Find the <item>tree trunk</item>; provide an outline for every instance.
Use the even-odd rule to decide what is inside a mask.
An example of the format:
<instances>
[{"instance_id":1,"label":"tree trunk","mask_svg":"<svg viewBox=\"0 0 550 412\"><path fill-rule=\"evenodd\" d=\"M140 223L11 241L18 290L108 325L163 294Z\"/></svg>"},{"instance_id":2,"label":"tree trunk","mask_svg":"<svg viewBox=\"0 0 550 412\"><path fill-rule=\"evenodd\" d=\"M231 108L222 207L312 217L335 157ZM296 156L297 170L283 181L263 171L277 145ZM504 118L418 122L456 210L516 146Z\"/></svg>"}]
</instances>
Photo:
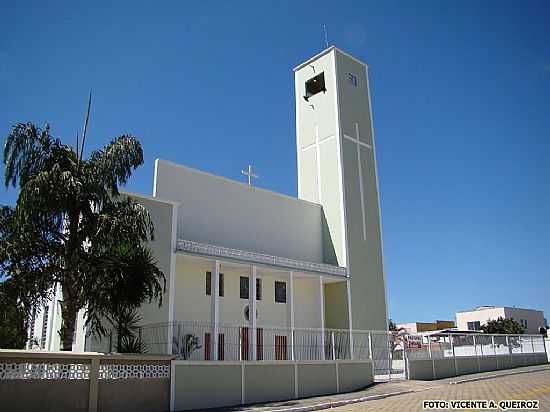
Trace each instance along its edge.
<instances>
[{"instance_id":1,"label":"tree trunk","mask_svg":"<svg viewBox=\"0 0 550 412\"><path fill-rule=\"evenodd\" d=\"M120 322L119 322L117 326L117 344L116 351L119 353L121 353L122 341L122 326Z\"/></svg>"},{"instance_id":2,"label":"tree trunk","mask_svg":"<svg viewBox=\"0 0 550 412\"><path fill-rule=\"evenodd\" d=\"M72 351L73 339L79 307L77 301L78 298L77 293L74 289L75 282L74 281L75 272L74 258L78 250L82 246L78 236L78 227L80 218L80 214L78 210L71 210L67 213L68 223L68 237L65 248L65 275L62 284L63 301L62 308L62 319L63 323L61 331L62 351Z\"/></svg>"},{"instance_id":3,"label":"tree trunk","mask_svg":"<svg viewBox=\"0 0 550 412\"><path fill-rule=\"evenodd\" d=\"M76 323L78 311L71 289L67 284L62 284L63 296L63 301L61 309L62 315L62 326L61 331L62 351L72 351L73 339Z\"/></svg>"}]
</instances>

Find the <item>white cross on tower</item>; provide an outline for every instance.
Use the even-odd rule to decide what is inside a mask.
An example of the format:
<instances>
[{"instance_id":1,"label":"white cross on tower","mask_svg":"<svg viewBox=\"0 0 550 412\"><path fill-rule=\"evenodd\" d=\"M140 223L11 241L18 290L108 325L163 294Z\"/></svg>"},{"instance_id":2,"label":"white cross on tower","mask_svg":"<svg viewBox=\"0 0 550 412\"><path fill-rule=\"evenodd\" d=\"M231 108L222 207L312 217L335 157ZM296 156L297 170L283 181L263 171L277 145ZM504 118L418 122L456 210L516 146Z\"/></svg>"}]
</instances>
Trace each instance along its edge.
<instances>
[{"instance_id":1,"label":"white cross on tower","mask_svg":"<svg viewBox=\"0 0 550 412\"><path fill-rule=\"evenodd\" d=\"M361 146L366 148L372 151L372 146L360 140L359 125L355 123L356 138L344 134L344 138L349 140L356 144L357 153L358 175L360 198L361 209L362 215L362 224L363 240L366 240L367 233L366 226L365 202L364 195L364 188L362 168L361 155Z\"/></svg>"},{"instance_id":2,"label":"white cross on tower","mask_svg":"<svg viewBox=\"0 0 550 412\"><path fill-rule=\"evenodd\" d=\"M248 165L248 169L246 171L244 170L241 171L242 174L248 177L248 185L252 185L252 178L259 178L259 176L252 171L252 166L250 165Z\"/></svg>"}]
</instances>

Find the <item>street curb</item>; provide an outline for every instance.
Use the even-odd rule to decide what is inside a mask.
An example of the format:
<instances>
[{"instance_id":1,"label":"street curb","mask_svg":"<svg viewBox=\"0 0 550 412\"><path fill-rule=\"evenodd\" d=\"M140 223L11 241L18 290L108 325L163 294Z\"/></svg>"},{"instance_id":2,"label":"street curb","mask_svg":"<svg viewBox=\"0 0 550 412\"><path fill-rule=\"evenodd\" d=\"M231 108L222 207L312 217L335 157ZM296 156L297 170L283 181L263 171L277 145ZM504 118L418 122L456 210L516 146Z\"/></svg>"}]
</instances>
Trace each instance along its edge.
<instances>
[{"instance_id":1,"label":"street curb","mask_svg":"<svg viewBox=\"0 0 550 412\"><path fill-rule=\"evenodd\" d=\"M442 386L440 385L418 389L399 391L382 394L366 396L363 397L323 403L298 407L278 409L272 409L267 412L305 412L314 411L333 408L361 402L383 399L390 397L407 394L420 392L433 389Z\"/></svg>"},{"instance_id":2,"label":"street curb","mask_svg":"<svg viewBox=\"0 0 550 412\"><path fill-rule=\"evenodd\" d=\"M500 377L504 377L513 375L517 375L521 374L539 372L548 371L550 368L537 368L539 369L534 369L518 371L514 371L506 373L487 375L481 377L477 377L449 382L450 385L454 385L485 380L492 379Z\"/></svg>"}]
</instances>

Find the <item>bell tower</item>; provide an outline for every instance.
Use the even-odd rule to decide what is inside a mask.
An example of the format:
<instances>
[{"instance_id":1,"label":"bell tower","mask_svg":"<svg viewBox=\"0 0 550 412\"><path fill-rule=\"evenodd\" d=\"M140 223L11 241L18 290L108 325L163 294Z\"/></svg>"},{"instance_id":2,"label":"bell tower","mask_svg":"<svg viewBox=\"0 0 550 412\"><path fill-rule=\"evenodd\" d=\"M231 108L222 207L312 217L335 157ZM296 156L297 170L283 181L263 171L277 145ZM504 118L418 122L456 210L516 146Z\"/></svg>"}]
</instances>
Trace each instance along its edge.
<instances>
[{"instance_id":1,"label":"bell tower","mask_svg":"<svg viewBox=\"0 0 550 412\"><path fill-rule=\"evenodd\" d=\"M321 204L323 208L323 250L325 262L347 267L349 281L325 285L325 315L327 327L379 330L387 330L387 308L382 246L379 195L367 64L332 46L295 68L298 186L299 198ZM349 316L342 316L345 310Z\"/></svg>"}]
</instances>

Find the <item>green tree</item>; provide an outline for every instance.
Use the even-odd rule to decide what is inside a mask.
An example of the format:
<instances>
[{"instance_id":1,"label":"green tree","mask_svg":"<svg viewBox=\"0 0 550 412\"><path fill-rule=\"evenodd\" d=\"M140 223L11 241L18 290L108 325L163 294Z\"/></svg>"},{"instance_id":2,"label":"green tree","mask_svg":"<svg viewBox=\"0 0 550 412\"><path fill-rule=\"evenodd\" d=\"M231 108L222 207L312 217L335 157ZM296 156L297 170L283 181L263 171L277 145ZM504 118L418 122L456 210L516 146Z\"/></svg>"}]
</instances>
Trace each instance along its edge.
<instances>
[{"instance_id":1,"label":"green tree","mask_svg":"<svg viewBox=\"0 0 550 412\"><path fill-rule=\"evenodd\" d=\"M491 334L523 334L525 331L521 324L512 318L506 318L499 317L495 320L490 320L480 328L483 332Z\"/></svg>"},{"instance_id":2,"label":"green tree","mask_svg":"<svg viewBox=\"0 0 550 412\"><path fill-rule=\"evenodd\" d=\"M11 287L10 280L0 282L0 348L7 349L23 349L27 340L27 316L23 306L18 300Z\"/></svg>"},{"instance_id":3,"label":"green tree","mask_svg":"<svg viewBox=\"0 0 550 412\"><path fill-rule=\"evenodd\" d=\"M147 280L158 278L163 276L149 250L143 245L133 246L126 244L118 244L111 249L105 265L111 275L98 289L99 293L93 303L95 307L94 314L102 314L115 332L117 337L116 348L117 352L123 352L124 343L135 339L141 318L136 312L140 305L155 293L154 285ZM103 336L108 333L100 319L89 319L98 325L95 329L97 335Z\"/></svg>"},{"instance_id":4,"label":"green tree","mask_svg":"<svg viewBox=\"0 0 550 412\"><path fill-rule=\"evenodd\" d=\"M93 151L86 160L83 156L90 105L82 137L76 139L76 147L62 143L60 139L51 136L49 124L40 129L31 123L17 123L11 130L6 139L4 151L5 186L11 185L20 189L15 209L4 210L4 219L11 223L11 231L0 242L0 271L14 282L28 313L33 305L46 299L55 284L61 284L63 296L61 304L62 326L60 332L63 350L71 350L77 314L80 309L85 309L87 318L93 332L104 331L103 318L109 305L109 295L116 292L110 286L122 272L112 270L117 264L117 254L111 252L121 245L130 248L138 248L153 238L154 230L152 221L146 209L134 200L119 195L119 186L126 184L135 169L143 163L143 153L139 141L131 135L121 135L102 149ZM159 270L143 273L137 267L131 277L140 280L131 283L132 290L128 290L126 296L133 293L144 301L156 300L161 304L165 281L164 274Z\"/></svg>"}]
</instances>

